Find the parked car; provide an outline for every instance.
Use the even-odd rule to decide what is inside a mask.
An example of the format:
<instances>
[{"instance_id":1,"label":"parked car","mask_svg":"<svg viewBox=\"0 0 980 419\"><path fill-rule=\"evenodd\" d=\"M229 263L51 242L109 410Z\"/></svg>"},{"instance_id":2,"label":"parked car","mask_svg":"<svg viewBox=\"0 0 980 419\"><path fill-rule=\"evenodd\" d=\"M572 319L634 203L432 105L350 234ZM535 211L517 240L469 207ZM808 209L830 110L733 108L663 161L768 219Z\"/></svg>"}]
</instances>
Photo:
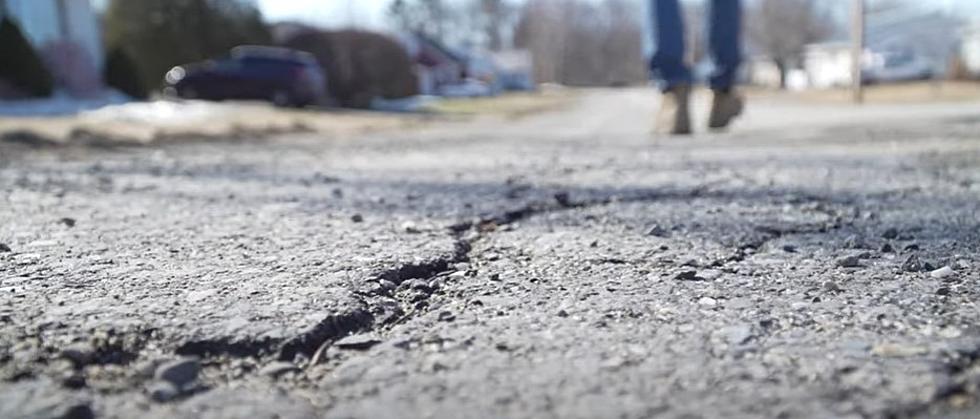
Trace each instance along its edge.
<instances>
[{"instance_id":1,"label":"parked car","mask_svg":"<svg viewBox=\"0 0 980 419\"><path fill-rule=\"evenodd\" d=\"M267 100L279 106L305 106L317 103L323 98L326 90L326 75L312 54L283 48L243 46L233 49L227 58L179 66L172 69L165 76L166 87L165 92L174 96L189 99L220 100Z\"/></svg>"},{"instance_id":2,"label":"parked car","mask_svg":"<svg viewBox=\"0 0 980 419\"><path fill-rule=\"evenodd\" d=\"M903 50L891 50L887 51L868 54L862 76L864 84L892 83L896 82L915 81L932 79L935 74L933 63L929 60L911 51Z\"/></svg>"}]
</instances>

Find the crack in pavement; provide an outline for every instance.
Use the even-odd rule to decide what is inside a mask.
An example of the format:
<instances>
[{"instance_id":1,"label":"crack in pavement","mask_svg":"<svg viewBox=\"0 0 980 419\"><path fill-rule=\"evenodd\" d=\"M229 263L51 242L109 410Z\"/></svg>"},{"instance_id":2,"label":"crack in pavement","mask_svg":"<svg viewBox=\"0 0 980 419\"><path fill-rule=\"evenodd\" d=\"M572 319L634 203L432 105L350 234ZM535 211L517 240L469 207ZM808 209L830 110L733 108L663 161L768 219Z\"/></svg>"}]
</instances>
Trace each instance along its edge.
<instances>
[{"instance_id":1,"label":"crack in pavement","mask_svg":"<svg viewBox=\"0 0 980 419\"><path fill-rule=\"evenodd\" d=\"M704 197L733 197L734 193L711 189L726 182L716 181L685 188L666 187L636 191L615 191L596 198L575 200L568 191L557 187L550 200L532 201L520 207L481 217L476 221L450 225L447 229L454 241L454 251L427 260L401 264L371 275L366 289L355 291L357 306L325 317L299 335L281 338L277 337L242 338L230 336L213 339L191 340L180 343L172 352L179 356L196 356L208 361L223 358L273 358L280 361L293 362L315 359L335 342L353 334L377 332L385 330L424 314L427 309L427 301L435 291L430 283L437 278L453 270L455 264L469 262L474 243L504 226L515 225L530 218L555 213L618 204L694 199ZM825 226L784 228L772 227L759 227L762 239L740 246L732 257L712 263L713 268L744 259L748 248L758 249L770 241L786 235L814 233L839 228L843 225L840 215L826 208L823 213L835 219L834 223ZM152 333L144 334L144 344L123 353L119 358L125 364L138 359L147 342L152 339ZM423 284L424 292L398 296L404 284L417 281ZM811 195L795 194L793 199L803 202L827 203L831 200ZM394 299L399 306L393 308L390 303ZM771 197L780 196L775 193L766 193ZM548 188L532 188L544 192Z\"/></svg>"},{"instance_id":2,"label":"crack in pavement","mask_svg":"<svg viewBox=\"0 0 980 419\"><path fill-rule=\"evenodd\" d=\"M177 149L167 160L126 159L79 177L80 167L15 167L3 173L22 202L52 198L67 214L44 213L34 218L71 216L80 220L76 229L48 228L40 220L9 235L17 242L9 260L23 257L32 241L59 234L67 240L38 247L45 271L23 266L12 270L24 278L2 284L46 295L45 275L61 286L113 291L137 283L159 290L160 302L131 301L120 310L71 306L98 293L66 292L48 303L68 300L66 308L0 322L29 324L18 336L32 337L42 319L95 314L93 321L44 333L66 339L84 340L87 324L125 316L162 327L132 345L107 344L95 349L94 365L105 365L110 378L135 387L101 392L97 403L115 404L105 397L131 398L152 378L140 374L142 361L179 355L203 358L200 397L152 406L166 416L167 409L229 402L215 393L246 387L244 394L271 389L310 401L330 417L347 405L409 413L407 406L489 407L494 413L551 412L613 400L627 413L633 403L704 406L743 408L725 395L755 397L753 385L775 397L749 407L775 416L795 402L814 413L839 403L821 399L822 386L852 393L838 398L866 415L917 416L936 405L976 395L977 346L946 358L924 339L975 333L964 324L976 315L961 312L975 268L958 264L967 230L976 224L948 225L941 212L972 205L928 188L970 177L940 177L923 185L920 175L895 173L892 160L847 161L832 178L820 170L842 160L838 154L812 155L773 142L787 160L772 158L774 149L685 142L643 157L601 161L603 150L581 157L578 144L549 144L547 150L501 142L496 131L477 144L466 144L458 153L481 155L449 162L411 154L414 145L398 144L394 152L381 143L326 150L310 142L269 158L268 148L236 150L219 162ZM927 229L916 237L923 256L957 268L963 282L946 282L898 267L912 245L879 236L886 226L908 233L917 224ZM99 173L107 177L106 193L158 189L157 201L138 201L124 217L85 217L108 208L75 191L101 191ZM36 367L52 360L51 339L40 348L48 358L9 361L31 351L0 347L0 365L31 365L60 389L56 368ZM178 216L135 222L136 231L107 231L143 215L142 204L185 200ZM103 268L102 257L120 258L159 246L146 268L124 264ZM950 381L919 399L897 391L934 377ZM486 160L539 152L569 157L504 165ZM647 143L610 140L607 157L649 148ZM105 250L79 244L92 233L109 233ZM211 269L209 257L193 257L197 247L232 260ZM915 355L877 356L877 346L890 344ZM862 266L838 266L839 256L869 255ZM341 176L343 190L321 185L335 180L311 174L314 169ZM426 228L399 229L398 222L425 217ZM106 380L101 367L77 373L83 379ZM10 213L28 219L38 205L22 204ZM899 179L864 184L874 173L895 174ZM72 256L59 265L57 250L72 248ZM874 245L852 248L848 234ZM219 232L198 231L231 218ZM697 393L724 385L724 396ZM558 165L579 163L586 168L563 171ZM520 181L499 182L509 169ZM654 384L631 394L630 383ZM905 194L928 202L898 202ZM890 397L907 404L881 407ZM94 382L81 392L105 391ZM336 162L350 154L364 161ZM113 306L111 296L92 305ZM124 327L119 336L143 333ZM910 207L937 213L910 214ZM203 209L214 217L193 217ZM105 223L89 230L86 221Z\"/></svg>"}]
</instances>

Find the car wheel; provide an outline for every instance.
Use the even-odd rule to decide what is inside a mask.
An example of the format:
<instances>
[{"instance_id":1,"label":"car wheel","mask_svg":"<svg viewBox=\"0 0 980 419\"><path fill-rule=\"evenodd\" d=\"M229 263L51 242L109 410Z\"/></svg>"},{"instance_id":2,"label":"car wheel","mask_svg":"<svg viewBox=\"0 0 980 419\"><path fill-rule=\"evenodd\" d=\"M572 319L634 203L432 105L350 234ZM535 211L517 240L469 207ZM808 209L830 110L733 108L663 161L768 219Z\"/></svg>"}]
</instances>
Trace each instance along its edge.
<instances>
[{"instance_id":1,"label":"car wheel","mask_svg":"<svg viewBox=\"0 0 980 419\"><path fill-rule=\"evenodd\" d=\"M271 98L272 103L277 106L281 107L285 107L289 106L292 102L290 96L287 92L280 90L276 90L273 94Z\"/></svg>"}]
</instances>

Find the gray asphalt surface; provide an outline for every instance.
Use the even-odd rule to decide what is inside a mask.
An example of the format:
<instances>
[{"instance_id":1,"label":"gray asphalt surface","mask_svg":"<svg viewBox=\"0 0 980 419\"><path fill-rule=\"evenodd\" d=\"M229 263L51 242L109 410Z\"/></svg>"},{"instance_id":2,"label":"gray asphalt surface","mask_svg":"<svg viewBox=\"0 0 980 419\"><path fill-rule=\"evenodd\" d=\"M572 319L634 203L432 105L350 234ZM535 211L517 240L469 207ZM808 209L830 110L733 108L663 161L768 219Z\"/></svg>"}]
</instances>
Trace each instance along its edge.
<instances>
[{"instance_id":1,"label":"gray asphalt surface","mask_svg":"<svg viewBox=\"0 0 980 419\"><path fill-rule=\"evenodd\" d=\"M733 133L652 139L648 134L656 97L645 90L589 91L566 109L519 119L436 124L421 130L379 133L344 141L306 135L137 147L38 147L0 143L0 418L494 418L977 417L980 358L980 106L974 104L848 107L818 107L776 102L757 103Z\"/></svg>"}]
</instances>

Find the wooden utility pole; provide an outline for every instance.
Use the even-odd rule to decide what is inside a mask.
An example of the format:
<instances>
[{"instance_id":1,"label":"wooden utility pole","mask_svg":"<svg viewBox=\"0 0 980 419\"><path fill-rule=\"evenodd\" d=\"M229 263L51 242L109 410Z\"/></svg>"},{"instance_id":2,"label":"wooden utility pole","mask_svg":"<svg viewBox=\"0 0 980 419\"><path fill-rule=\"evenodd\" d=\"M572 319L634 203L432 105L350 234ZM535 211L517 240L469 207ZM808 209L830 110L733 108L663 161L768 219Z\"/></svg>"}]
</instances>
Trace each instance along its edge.
<instances>
[{"instance_id":1,"label":"wooden utility pole","mask_svg":"<svg viewBox=\"0 0 980 419\"><path fill-rule=\"evenodd\" d=\"M865 44L866 14L865 16L865 0L853 0L852 23L852 88L854 101L859 104L864 102L864 90L862 73L863 69L863 60Z\"/></svg>"}]
</instances>

